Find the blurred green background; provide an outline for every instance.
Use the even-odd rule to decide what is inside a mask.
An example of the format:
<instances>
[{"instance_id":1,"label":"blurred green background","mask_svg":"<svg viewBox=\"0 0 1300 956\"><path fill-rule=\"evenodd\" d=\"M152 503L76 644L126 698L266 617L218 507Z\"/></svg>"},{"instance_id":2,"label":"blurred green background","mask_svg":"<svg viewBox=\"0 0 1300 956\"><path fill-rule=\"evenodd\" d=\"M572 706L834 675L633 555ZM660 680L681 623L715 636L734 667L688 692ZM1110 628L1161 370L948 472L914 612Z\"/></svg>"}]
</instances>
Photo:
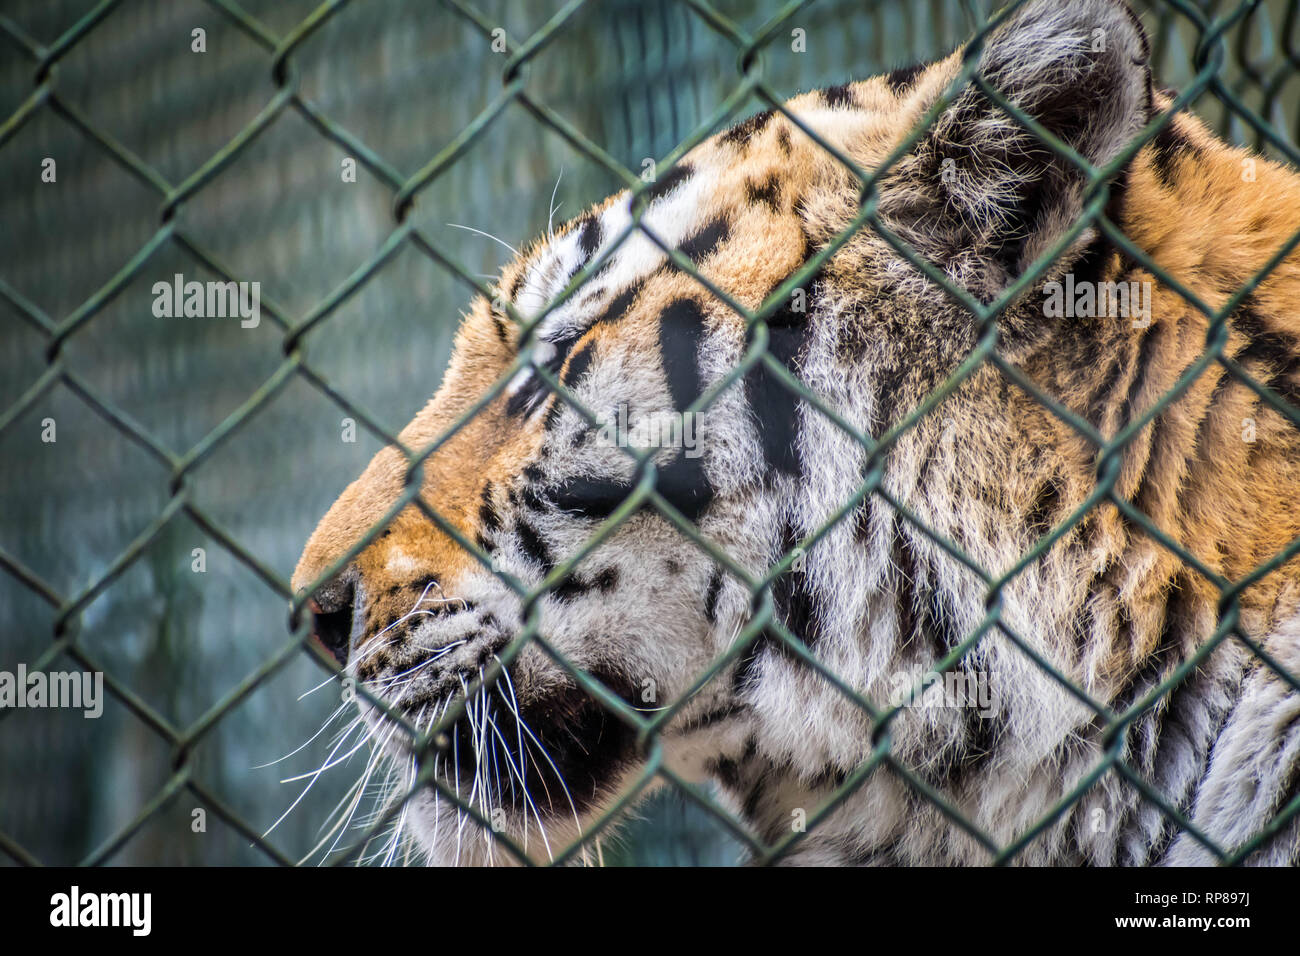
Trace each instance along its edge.
<instances>
[{"instance_id":1,"label":"blurred green background","mask_svg":"<svg viewBox=\"0 0 1300 956\"><path fill-rule=\"evenodd\" d=\"M141 0L119 4L59 60L51 81L56 94L173 185L181 183L242 130L277 94L269 55L219 7L243 10L269 37L284 38L316 7L302 0ZM12 302L19 295L57 322L79 309L157 232L161 197L45 103L0 148L0 417L45 372L47 337ZM78 644L173 726L187 727L287 642L287 602L192 520L178 515L79 617ZM342 150L290 108L176 214L179 228L240 280L259 280L263 296L296 322L377 252L393 229L392 190L359 166L356 183L341 182ZM463 17L434 0L357 1L329 17L290 58L304 97L407 177L446 147L497 95L505 58ZM170 501L168 471L62 383L0 430L0 550L67 600L97 582ZM736 48L678 0L609 0L587 3L528 69L527 89L631 169L667 153L717 108L739 79ZM282 364L281 334L266 316L255 330L230 319L155 319L151 285L178 272L201 281L217 278L174 239L162 245L127 286L62 346L67 366L168 450L183 455L250 397ZM0 859L74 864L107 844L157 796L173 770L169 744L113 698L98 721L59 709L0 712L0 851ZM191 500L273 573L286 581L314 522L381 446L361 428L354 444L341 441L342 409L297 377L209 457L191 478ZM409 244L307 338L306 358L325 380L396 432L436 389L469 289ZM448 172L421 193L413 214L421 229L473 273L493 276L510 255L500 244L452 225L485 230L516 246L546 228L552 192L563 221L617 185L519 106L512 105ZM801 10L762 55L765 79L782 95L869 75L950 52L988 11L987 2L824 0ZM300 655L224 716L193 750L197 778L260 833L289 807L304 784L279 781L315 769L328 755L327 734L276 766L262 767L306 742L335 708L334 688L301 698L324 674ZM1228 84L1292 140L1299 97L1295 2L1265 3L1229 34ZM731 864L740 849L711 818L671 792L654 795L603 848L606 864ZM268 857L211 813L206 834L190 830L194 796L183 791L109 856L110 863L258 864ZM96 5L92 0L0 0L0 123L31 97L36 69L24 42L49 45ZM51 645L56 610L0 562L0 671L35 660ZM363 768L363 753L326 773L271 837L285 855L298 860L317 842L317 829ZM1141 6L1166 84L1191 77L1193 29L1172 8ZM520 43L561 8L554 0L479 0L474 8ZM753 31L785 5L775 0L716 0L716 9ZM1207 96L1196 107L1233 139L1255 142L1255 135ZM56 159L57 182L40 182L44 158ZM790 28L805 30L806 52L791 51ZM193 29L206 30L206 53L191 52ZM41 441L43 419L56 421L57 442ZM193 548L206 550L206 571L192 571Z\"/></svg>"}]
</instances>

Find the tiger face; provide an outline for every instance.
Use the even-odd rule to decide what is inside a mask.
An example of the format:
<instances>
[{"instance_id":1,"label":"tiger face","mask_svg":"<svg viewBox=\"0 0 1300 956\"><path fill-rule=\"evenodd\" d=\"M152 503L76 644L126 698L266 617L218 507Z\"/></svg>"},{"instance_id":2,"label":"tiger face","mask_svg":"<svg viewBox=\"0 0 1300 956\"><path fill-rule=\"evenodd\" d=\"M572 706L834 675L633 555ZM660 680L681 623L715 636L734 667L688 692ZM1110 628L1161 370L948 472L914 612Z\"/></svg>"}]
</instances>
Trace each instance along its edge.
<instances>
[{"instance_id":1,"label":"tiger face","mask_svg":"<svg viewBox=\"0 0 1300 956\"><path fill-rule=\"evenodd\" d=\"M893 437L873 494L863 494L869 450L852 432L879 439L953 375L988 328L895 247L901 241L971 302L1000 305L998 352L1113 435L1133 387L1136 344L1123 323L1052 323L1035 291L1067 274L1129 279L1133 270L1093 226L1073 229L1089 196L1086 177L973 87L958 87L964 50L934 63L801 96L704 141L641 194L617 194L530 246L465 316L442 387L398 437L419 461L387 447L343 493L311 536L292 583L311 592L316 634L366 690L421 730L464 708L448 739L421 761L386 715L362 701L371 734L406 781L425 769L538 861L556 857L634 782L651 758L685 779L712 779L764 838L780 839L795 808L812 809L872 753L871 718L766 632L700 684L757 613L770 613L854 689L883 704L899 674L919 677L974 630L984 612L984 586L890 506L899 500L987 567L1006 568L1085 499L1097 480L1093 448L987 366L964 380L940 410ZM1102 752L1089 713L996 632L960 664L1001 676L993 713L902 711L892 725L896 753L998 835L1014 838ZM1026 3L984 40L978 71L995 89L1096 168L1108 164L1170 100L1153 89L1142 27L1121 2ZM1173 575L1124 589L1128 559L1153 547L1128 533L1112 507L1079 524L1002 593L1006 619L1045 657L1104 701L1129 693L1174 615L1131 604L1168 590ZM875 776L797 851L818 862L976 862L982 847L918 804L904 782ZM1137 231L1162 177L1196 177L1185 163L1231 152L1182 116L1160 144L1143 148L1111 185L1110 215ZM430 786L404 809L405 836L433 862L513 862ZM1066 815L1028 855L1041 861L1116 858L1118 839L1086 849ZM681 701L652 743L641 742L626 713L650 718ZM1175 661L1196 647L1195 609L1182 608ZM1028 293L1002 301L1019 275L1054 251ZM1116 788L1080 805L1120 814L1131 799ZM776 562L804 542L813 542L799 566L765 580ZM1290 203L1300 194L1291 174L1271 166L1265 174ZM1157 296L1162 322L1187 321L1185 304ZM1250 520L1296 525L1281 504ZM816 273L792 283L812 257L834 247ZM874 202L878 223L853 229L866 201ZM1030 798L999 780L1037 780ZM695 535L730 558L728 570L691 537ZM1295 490L1295 472L1282 465L1272 479ZM731 303L765 316L750 324ZM799 381L821 409L789 387Z\"/></svg>"}]
</instances>

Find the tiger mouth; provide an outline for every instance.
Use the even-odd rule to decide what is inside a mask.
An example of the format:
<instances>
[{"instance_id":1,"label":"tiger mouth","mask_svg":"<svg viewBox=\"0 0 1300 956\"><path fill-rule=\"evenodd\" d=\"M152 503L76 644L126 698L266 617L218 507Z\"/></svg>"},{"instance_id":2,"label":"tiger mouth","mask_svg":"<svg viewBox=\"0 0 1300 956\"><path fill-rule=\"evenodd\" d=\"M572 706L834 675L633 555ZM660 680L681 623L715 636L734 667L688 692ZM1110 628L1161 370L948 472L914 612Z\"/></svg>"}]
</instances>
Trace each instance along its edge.
<instances>
[{"instance_id":1,"label":"tiger mouth","mask_svg":"<svg viewBox=\"0 0 1300 956\"><path fill-rule=\"evenodd\" d=\"M422 754L412 754L409 740L401 746L401 760L414 769L413 777L430 765L444 792L430 783L436 802L446 800L448 810L458 809L445 795L446 790L487 819L504 810L507 820L571 818L576 822L598 804L636 758L636 730L565 674L563 683L537 696L519 692L516 676L507 668L492 682L476 688L460 674L456 693L435 693L402 704L400 710L422 733L431 730L453 707L464 706L463 714ZM590 674L629 706L634 697L631 684L606 671Z\"/></svg>"}]
</instances>

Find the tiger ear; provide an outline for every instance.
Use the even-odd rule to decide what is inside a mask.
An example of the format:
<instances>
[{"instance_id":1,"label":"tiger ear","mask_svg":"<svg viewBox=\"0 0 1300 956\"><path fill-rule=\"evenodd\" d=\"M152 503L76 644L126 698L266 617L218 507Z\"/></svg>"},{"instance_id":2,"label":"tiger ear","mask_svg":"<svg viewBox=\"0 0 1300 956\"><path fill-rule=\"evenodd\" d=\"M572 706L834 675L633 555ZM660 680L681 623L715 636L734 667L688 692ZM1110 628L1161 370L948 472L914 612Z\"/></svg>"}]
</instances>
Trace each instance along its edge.
<instances>
[{"instance_id":1,"label":"tiger ear","mask_svg":"<svg viewBox=\"0 0 1300 956\"><path fill-rule=\"evenodd\" d=\"M1013 118L972 82L955 98L881 186L881 216L938 267L945 268L973 294L992 299L1059 238L1082 212L1086 175ZM1120 0L1034 0L1021 6L985 38L977 69L993 89L1096 167L1112 161L1149 120L1153 105L1148 40L1135 14Z\"/></svg>"}]
</instances>

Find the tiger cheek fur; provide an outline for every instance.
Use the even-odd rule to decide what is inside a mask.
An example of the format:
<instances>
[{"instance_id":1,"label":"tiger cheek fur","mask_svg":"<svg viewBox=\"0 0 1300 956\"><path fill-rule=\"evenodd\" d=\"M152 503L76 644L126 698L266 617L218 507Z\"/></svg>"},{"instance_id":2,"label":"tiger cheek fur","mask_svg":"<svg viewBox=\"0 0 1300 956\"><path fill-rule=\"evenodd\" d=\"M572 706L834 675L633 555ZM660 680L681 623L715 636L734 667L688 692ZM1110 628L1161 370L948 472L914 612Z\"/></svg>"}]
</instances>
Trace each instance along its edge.
<instances>
[{"instance_id":1,"label":"tiger cheek fur","mask_svg":"<svg viewBox=\"0 0 1300 956\"><path fill-rule=\"evenodd\" d=\"M741 362L753 340L741 318L634 229L624 192L528 247L497 284L519 314L536 316L586 264L604 264L523 343L504 312L478 300L462 325L442 387L399 437L413 451L441 441L420 466L420 496L447 524L444 529L410 504L388 520L408 481L405 455L385 449L321 520L294 574L294 589L314 587L318 623L356 680L422 727L432 726L527 631L644 715L676 702L734 641L756 607L750 592L648 504L628 516L526 612L516 592L493 569L531 589L580 551L641 481L624 444L652 449L658 495L755 579L829 522L863 485L863 445L758 364L698 415L690 406ZM836 675L875 704L886 707L978 631L988 612L988 585L934 542L942 534L996 580L1098 489L1098 448L987 361L892 445L876 494L838 521L770 590L775 616ZM1028 650L1117 715L1149 697L1215 633L1219 590L1104 499L1001 588L998 620L947 673L980 692L963 706L903 706L889 724L890 753L1000 847L1028 832L1106 758L1106 723L1031 657ZM1204 352L1208 319L1089 225L1071 233L1088 200L1086 178L971 86L958 93L878 183L879 220L958 288L987 305L1051 250L1057 259L999 315L998 352L1009 365L1110 440L1154 405ZM848 426L878 439L946 381L980 342L980 323L872 228L860 229L767 322L767 350ZM1300 432L1214 363L1119 453L1115 490L1214 573L1235 581L1300 537ZM647 192L644 225L746 309L755 309L858 215L859 181L785 115L766 111L696 147ZM645 758L631 730L534 642L470 706L433 772L541 861L582 833L633 781ZM686 777L709 780L762 840L779 842L872 755L874 728L866 713L766 633L676 712L660 736L665 762ZM1120 735L1121 758L1229 852L1267 824L1300 788L1300 694L1240 642L1225 641L1180 683L1136 713ZM1261 158L1249 184L1239 174L1247 154L1215 140L1196 119L1180 113L1113 177L1105 213L1147 256L1216 309L1262 268L1296 228L1300 177ZM984 40L979 70L1000 93L1096 167L1106 166L1172 99L1151 82L1146 34L1119 0L1039 1L1024 5ZM900 776L882 767L783 857L801 863L983 863L990 852ZM1207 863L1210 853L1111 770L1022 849L1018 863ZM879 168L959 74L961 56L794 98L784 109L866 171ZM1300 406L1300 260L1285 257L1233 311L1225 353L1285 400ZM1241 627L1281 665L1300 675L1300 571L1291 560L1241 594ZM466 838L455 809L426 789L410 802L405 835L430 862L511 862L488 837ZM1044 290L1068 282L1148 286L1151 318L1048 316ZM500 394L444 437L508 373L522 346L597 418L594 424L525 367ZM1247 859L1259 863L1297 863L1300 844L1294 819ZM413 780L415 765L387 722L363 704L375 740ZM331 582L319 579L377 525L384 528ZM449 530L491 556L492 570L467 553ZM901 516L886 499L906 504L925 530Z\"/></svg>"}]
</instances>

